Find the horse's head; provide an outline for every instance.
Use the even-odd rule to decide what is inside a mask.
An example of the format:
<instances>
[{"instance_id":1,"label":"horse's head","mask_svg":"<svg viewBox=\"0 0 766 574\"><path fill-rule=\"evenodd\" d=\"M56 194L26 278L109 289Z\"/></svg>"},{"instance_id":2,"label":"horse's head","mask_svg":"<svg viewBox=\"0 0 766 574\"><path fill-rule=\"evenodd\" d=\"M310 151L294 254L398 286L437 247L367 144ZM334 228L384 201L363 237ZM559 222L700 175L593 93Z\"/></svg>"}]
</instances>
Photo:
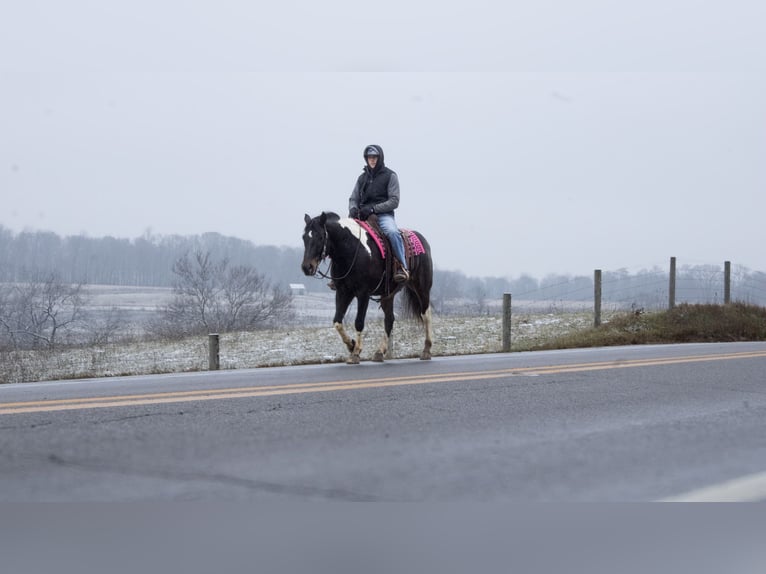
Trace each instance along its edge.
<instances>
[{"instance_id":1,"label":"horse's head","mask_svg":"<svg viewBox=\"0 0 766 574\"><path fill-rule=\"evenodd\" d=\"M327 214L324 212L319 216L311 218L307 213L304 218L305 222L305 227L303 235L304 249L303 261L301 267L305 275L310 276L316 275L319 265L326 255L327 229L326 230Z\"/></svg>"}]
</instances>

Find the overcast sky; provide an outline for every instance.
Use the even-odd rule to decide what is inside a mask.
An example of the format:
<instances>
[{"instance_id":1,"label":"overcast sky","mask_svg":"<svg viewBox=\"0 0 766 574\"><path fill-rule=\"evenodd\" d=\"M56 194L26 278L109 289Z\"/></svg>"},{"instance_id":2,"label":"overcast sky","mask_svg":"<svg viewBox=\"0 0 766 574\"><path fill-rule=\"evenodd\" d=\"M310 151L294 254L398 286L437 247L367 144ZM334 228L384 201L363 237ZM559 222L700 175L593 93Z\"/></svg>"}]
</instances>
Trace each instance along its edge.
<instances>
[{"instance_id":1,"label":"overcast sky","mask_svg":"<svg viewBox=\"0 0 766 574\"><path fill-rule=\"evenodd\" d=\"M555 273L591 274L593 269L666 267L670 255L683 264L735 262L764 272L766 181L766 2L709 0L473 2L256 2L243 0L87 1L24 0L0 6L0 224L13 230L49 230L65 235L137 237L148 231L164 235L213 231L263 244L300 246L304 215L332 209L345 215L348 197L362 166L363 146L375 142L385 149L387 165L399 173L402 196L397 223L423 232L431 243L436 267L475 275L515 276Z\"/></svg>"}]
</instances>

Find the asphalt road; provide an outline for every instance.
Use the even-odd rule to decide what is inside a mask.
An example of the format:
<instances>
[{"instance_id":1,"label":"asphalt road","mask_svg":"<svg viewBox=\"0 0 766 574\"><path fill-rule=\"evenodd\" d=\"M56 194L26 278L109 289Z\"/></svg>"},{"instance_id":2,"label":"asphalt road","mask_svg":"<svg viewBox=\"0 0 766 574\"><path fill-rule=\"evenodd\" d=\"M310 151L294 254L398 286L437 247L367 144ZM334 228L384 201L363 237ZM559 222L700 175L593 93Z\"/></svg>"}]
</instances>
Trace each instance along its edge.
<instances>
[{"instance_id":1,"label":"asphalt road","mask_svg":"<svg viewBox=\"0 0 766 574\"><path fill-rule=\"evenodd\" d=\"M632 347L436 358L432 361L402 360L349 366L341 364L40 383L0 386L0 501L250 500L319 499L373 501L626 501L676 498L766 500L766 343L735 343Z\"/></svg>"}]
</instances>

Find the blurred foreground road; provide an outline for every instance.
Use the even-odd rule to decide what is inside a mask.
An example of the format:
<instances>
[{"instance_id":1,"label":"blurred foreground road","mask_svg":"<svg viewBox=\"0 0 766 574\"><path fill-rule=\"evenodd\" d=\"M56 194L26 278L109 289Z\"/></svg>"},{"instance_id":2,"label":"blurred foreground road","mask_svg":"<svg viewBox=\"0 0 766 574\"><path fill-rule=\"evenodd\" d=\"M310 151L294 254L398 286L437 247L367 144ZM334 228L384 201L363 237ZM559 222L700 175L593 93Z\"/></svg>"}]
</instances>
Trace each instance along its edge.
<instances>
[{"instance_id":1,"label":"blurred foreground road","mask_svg":"<svg viewBox=\"0 0 766 574\"><path fill-rule=\"evenodd\" d=\"M349 366L341 364L38 383L0 386L0 501L63 501L311 499L405 501L433 500L588 501L658 500L679 497L750 500L766 498L766 343L731 343L613 348L439 358L427 363L412 359Z\"/></svg>"}]
</instances>

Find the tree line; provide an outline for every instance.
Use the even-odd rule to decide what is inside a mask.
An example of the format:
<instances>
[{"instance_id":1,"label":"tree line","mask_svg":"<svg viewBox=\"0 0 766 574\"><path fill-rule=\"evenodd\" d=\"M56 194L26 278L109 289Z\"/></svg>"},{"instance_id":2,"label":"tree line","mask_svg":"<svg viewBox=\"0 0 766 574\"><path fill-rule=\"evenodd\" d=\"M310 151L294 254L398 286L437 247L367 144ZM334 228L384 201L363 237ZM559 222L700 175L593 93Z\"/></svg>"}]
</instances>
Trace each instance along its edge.
<instances>
[{"instance_id":1,"label":"tree line","mask_svg":"<svg viewBox=\"0 0 766 574\"><path fill-rule=\"evenodd\" d=\"M231 265L242 265L252 267L275 283L283 286L301 280L300 263L303 249L290 247L258 246L249 241L214 233L189 236L145 234L135 239L108 237L93 238L82 235L62 237L52 232L40 231L15 233L0 225L0 282L15 283L29 281L44 273L55 273L61 281L68 283L164 287L171 287L176 279L172 266L185 255L197 252L208 252L216 259L227 259Z\"/></svg>"}]
</instances>

